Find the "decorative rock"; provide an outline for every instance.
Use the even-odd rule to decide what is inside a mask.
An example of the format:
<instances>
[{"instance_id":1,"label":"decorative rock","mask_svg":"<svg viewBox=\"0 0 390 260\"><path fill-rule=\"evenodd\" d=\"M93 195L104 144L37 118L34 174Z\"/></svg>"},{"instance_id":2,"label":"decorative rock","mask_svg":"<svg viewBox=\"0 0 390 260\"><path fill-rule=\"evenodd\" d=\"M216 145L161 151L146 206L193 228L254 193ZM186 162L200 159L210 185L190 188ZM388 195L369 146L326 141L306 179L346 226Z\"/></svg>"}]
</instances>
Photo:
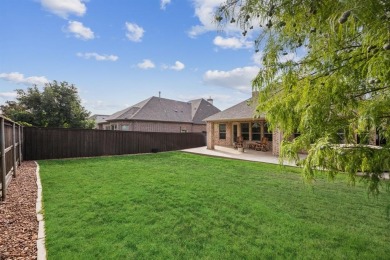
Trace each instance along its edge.
<instances>
[{"instance_id":1,"label":"decorative rock","mask_svg":"<svg viewBox=\"0 0 390 260\"><path fill-rule=\"evenodd\" d=\"M345 23L348 19L349 15L350 17L351 11L349 10L345 12L344 12L340 18L339 21L340 25L341 24Z\"/></svg>"}]
</instances>

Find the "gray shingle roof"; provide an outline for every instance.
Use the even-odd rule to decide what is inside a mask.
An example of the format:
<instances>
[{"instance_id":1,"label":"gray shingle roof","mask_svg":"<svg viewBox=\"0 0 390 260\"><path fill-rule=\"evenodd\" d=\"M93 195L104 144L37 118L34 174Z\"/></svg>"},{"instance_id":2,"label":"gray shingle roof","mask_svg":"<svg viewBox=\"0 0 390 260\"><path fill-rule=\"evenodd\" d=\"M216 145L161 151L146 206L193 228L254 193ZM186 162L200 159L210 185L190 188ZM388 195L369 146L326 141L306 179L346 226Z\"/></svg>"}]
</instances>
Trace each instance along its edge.
<instances>
[{"instance_id":1,"label":"gray shingle roof","mask_svg":"<svg viewBox=\"0 0 390 260\"><path fill-rule=\"evenodd\" d=\"M188 123L203 124L203 119L220 111L220 110L205 100L202 99L185 102L156 97L154 96L132 106L115 113L105 120L107 121L126 120L160 121L169 122L183 122Z\"/></svg>"},{"instance_id":2,"label":"gray shingle roof","mask_svg":"<svg viewBox=\"0 0 390 260\"><path fill-rule=\"evenodd\" d=\"M107 121L111 120L130 119L132 115L133 116L136 111L135 111L138 107L138 110L146 104L151 98L144 100L132 106L119 111L113 114L106 119Z\"/></svg>"},{"instance_id":3,"label":"gray shingle roof","mask_svg":"<svg viewBox=\"0 0 390 260\"><path fill-rule=\"evenodd\" d=\"M225 121L238 120L250 120L254 118L254 116L256 109L257 103L256 101L252 101L252 97L231 107L204 119L204 121L222 121L227 120ZM262 114L260 118L264 118L264 114Z\"/></svg>"},{"instance_id":4,"label":"gray shingle roof","mask_svg":"<svg viewBox=\"0 0 390 260\"><path fill-rule=\"evenodd\" d=\"M88 118L95 120L96 124L103 122L107 121L105 120L110 116L108 115L100 115L96 114L91 116Z\"/></svg>"},{"instance_id":5,"label":"gray shingle roof","mask_svg":"<svg viewBox=\"0 0 390 260\"><path fill-rule=\"evenodd\" d=\"M205 118L220 112L220 110L207 101L203 99L198 99L200 100L189 101L192 103L192 107L193 115L192 119L194 124L200 124L205 123Z\"/></svg>"}]
</instances>

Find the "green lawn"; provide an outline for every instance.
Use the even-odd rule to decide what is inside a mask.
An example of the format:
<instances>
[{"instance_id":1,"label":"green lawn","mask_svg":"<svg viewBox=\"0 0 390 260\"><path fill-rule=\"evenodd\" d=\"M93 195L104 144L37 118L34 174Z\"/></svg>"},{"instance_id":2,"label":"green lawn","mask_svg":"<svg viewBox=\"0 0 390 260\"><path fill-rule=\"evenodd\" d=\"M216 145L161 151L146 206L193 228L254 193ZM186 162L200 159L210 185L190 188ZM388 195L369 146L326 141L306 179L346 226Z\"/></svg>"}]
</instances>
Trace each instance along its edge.
<instances>
[{"instance_id":1,"label":"green lawn","mask_svg":"<svg viewBox=\"0 0 390 260\"><path fill-rule=\"evenodd\" d=\"M84 159L40 161L45 213L48 259L187 259L191 258L220 259L288 258L293 259L390 259L390 221L388 213L390 202L390 194L385 192L377 198L369 198L363 183L351 188L341 177L331 184L324 178L318 178L313 188L304 185L299 169L258 163L208 157L177 152Z\"/></svg>"}]
</instances>

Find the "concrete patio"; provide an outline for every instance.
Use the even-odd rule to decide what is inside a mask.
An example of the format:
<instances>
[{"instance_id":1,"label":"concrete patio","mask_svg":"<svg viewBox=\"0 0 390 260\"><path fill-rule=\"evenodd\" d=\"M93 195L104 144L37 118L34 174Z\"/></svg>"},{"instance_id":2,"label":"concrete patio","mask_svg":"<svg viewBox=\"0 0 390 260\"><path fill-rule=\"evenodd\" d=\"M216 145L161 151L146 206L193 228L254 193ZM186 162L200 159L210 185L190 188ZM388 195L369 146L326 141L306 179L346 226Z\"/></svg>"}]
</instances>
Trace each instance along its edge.
<instances>
[{"instance_id":1,"label":"concrete patio","mask_svg":"<svg viewBox=\"0 0 390 260\"><path fill-rule=\"evenodd\" d=\"M216 146L214 150L210 150L206 146L202 147L194 148L182 150L184 152L199 154L218 157L224 158L228 158L242 160L259 162L275 164L280 164L278 156L272 155L272 152L264 152L247 149L246 148L244 152L240 152L232 147ZM388 180L390 179L390 172L386 172L381 175L381 178ZM299 167L293 162L284 161L283 165ZM305 158L306 155L300 154L301 159ZM358 176L363 176L363 173L357 173Z\"/></svg>"},{"instance_id":2,"label":"concrete patio","mask_svg":"<svg viewBox=\"0 0 390 260\"><path fill-rule=\"evenodd\" d=\"M272 155L272 152L264 152L247 149L246 148L244 152L240 152L232 147L219 146L215 146L215 150L210 150L205 146L203 147L194 148L188 149L182 150L182 151L190 153L219 157L235 159L251 161L267 163L275 164L279 164L279 157ZM296 163L284 161L284 165L296 166Z\"/></svg>"}]
</instances>

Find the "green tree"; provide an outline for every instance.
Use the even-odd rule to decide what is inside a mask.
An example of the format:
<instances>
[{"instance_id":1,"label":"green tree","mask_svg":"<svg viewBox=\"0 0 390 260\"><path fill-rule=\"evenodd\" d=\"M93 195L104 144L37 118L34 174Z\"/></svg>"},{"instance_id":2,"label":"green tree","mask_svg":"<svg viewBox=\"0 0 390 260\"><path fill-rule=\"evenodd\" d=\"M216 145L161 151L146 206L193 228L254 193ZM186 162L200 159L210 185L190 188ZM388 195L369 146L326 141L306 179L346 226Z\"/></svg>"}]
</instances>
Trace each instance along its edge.
<instances>
[{"instance_id":1,"label":"green tree","mask_svg":"<svg viewBox=\"0 0 390 260\"><path fill-rule=\"evenodd\" d=\"M32 122L33 119L32 114L27 111L26 111L25 107L14 101L6 101L4 105L0 105L0 111L5 115L11 119L25 126L32 126L31 124L26 122Z\"/></svg>"},{"instance_id":2,"label":"green tree","mask_svg":"<svg viewBox=\"0 0 390 260\"><path fill-rule=\"evenodd\" d=\"M36 85L25 90L20 89L16 90L17 94L16 102L12 101L7 101L6 104L1 106L1 109L6 116L15 121L20 122L24 122L31 125L41 127L81 128L91 128L94 126L94 122L88 119L90 113L81 104L77 89L74 85L70 85L66 82L60 82L54 81L51 83L47 83L41 92Z\"/></svg>"},{"instance_id":3,"label":"green tree","mask_svg":"<svg viewBox=\"0 0 390 260\"><path fill-rule=\"evenodd\" d=\"M216 12L216 20L222 27L229 23L236 23L241 27L243 35L255 36L254 40L257 52L261 49L263 63L258 75L253 81L253 89L259 91L258 111L266 112L266 116L271 128L282 130L284 137L281 150L281 157L298 160L298 151L304 150L308 151L308 158L302 161L304 175L309 181L314 179L316 170L326 170L332 179L337 172L344 172L349 174L351 182L355 182L357 172L362 172L371 192L378 193L381 182L381 174L390 168L390 10L390 1L385 0L228 0ZM366 145L375 143L371 140L367 140L377 132L379 139L387 139L387 144L382 147ZM295 54L301 58L286 61L285 57L291 53ZM298 131L300 136L292 140L291 136ZM346 144L340 146L340 141Z\"/></svg>"}]
</instances>

